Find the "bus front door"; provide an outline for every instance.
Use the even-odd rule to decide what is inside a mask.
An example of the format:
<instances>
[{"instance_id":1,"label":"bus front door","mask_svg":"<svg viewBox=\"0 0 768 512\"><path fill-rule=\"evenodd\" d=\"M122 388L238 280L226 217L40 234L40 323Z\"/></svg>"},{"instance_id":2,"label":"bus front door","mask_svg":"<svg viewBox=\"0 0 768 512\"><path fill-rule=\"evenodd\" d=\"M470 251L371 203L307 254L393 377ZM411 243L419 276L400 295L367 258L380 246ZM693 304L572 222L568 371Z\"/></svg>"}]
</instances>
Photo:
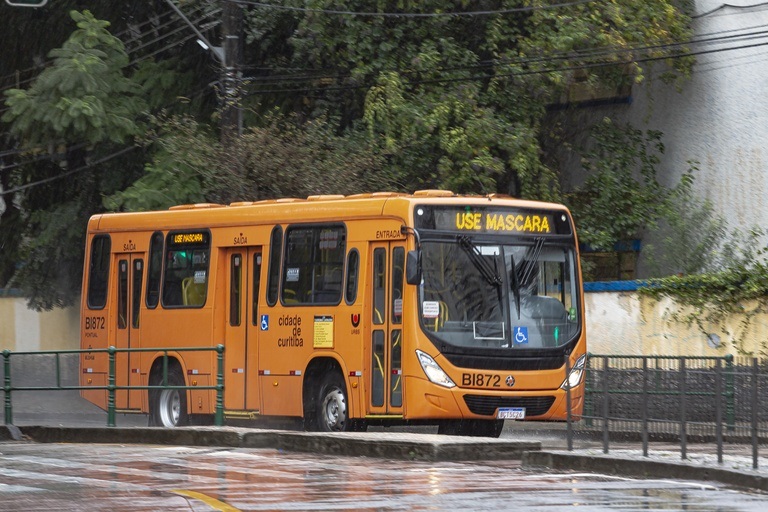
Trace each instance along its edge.
<instances>
[{"instance_id":1,"label":"bus front door","mask_svg":"<svg viewBox=\"0 0 768 512\"><path fill-rule=\"evenodd\" d=\"M225 383L224 408L229 411L259 411L260 401L257 374L257 347L259 327L258 302L262 259L260 247L242 247L227 250L225 256L227 269L226 302L227 315L225 326L225 364L224 377Z\"/></svg>"},{"instance_id":2,"label":"bus front door","mask_svg":"<svg viewBox=\"0 0 768 512\"><path fill-rule=\"evenodd\" d=\"M116 263L113 267L117 275L115 279L117 294L115 307L111 310L115 312L110 320L115 328L115 341L114 346L118 349L128 349L140 347L140 311L144 263L143 254L120 253L115 255ZM115 382L118 387L141 385L140 353L116 352ZM116 408L124 410L139 410L141 406L141 390L122 390L118 389L115 394Z\"/></svg>"},{"instance_id":3,"label":"bus front door","mask_svg":"<svg viewBox=\"0 0 768 512\"><path fill-rule=\"evenodd\" d=\"M372 243L372 252L371 275L372 279L371 294L371 318L372 328L369 366L366 374L370 376L369 391L369 410L371 415L403 415L402 342L402 325L405 247L402 242Z\"/></svg>"}]
</instances>

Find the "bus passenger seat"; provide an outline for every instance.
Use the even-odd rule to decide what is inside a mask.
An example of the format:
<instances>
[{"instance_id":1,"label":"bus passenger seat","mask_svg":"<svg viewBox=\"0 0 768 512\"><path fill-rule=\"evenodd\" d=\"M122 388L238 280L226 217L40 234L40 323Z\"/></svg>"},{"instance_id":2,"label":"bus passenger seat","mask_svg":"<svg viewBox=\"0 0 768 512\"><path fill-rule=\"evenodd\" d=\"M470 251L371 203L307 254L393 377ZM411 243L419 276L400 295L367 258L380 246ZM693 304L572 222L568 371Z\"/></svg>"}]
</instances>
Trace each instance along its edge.
<instances>
[{"instance_id":1,"label":"bus passenger seat","mask_svg":"<svg viewBox=\"0 0 768 512\"><path fill-rule=\"evenodd\" d=\"M186 306L199 306L204 304L206 296L206 287L205 283L194 283L194 277L187 277L182 280L182 288L183 304Z\"/></svg>"},{"instance_id":2,"label":"bus passenger seat","mask_svg":"<svg viewBox=\"0 0 768 512\"><path fill-rule=\"evenodd\" d=\"M339 300L341 296L342 282L342 276L341 269L335 269L325 274L320 282L320 288L314 293L315 302L335 302Z\"/></svg>"},{"instance_id":3,"label":"bus passenger seat","mask_svg":"<svg viewBox=\"0 0 768 512\"><path fill-rule=\"evenodd\" d=\"M443 301L439 301L439 311L438 315L435 319L434 324L434 332L442 329L445 323L448 318L448 308L447 304Z\"/></svg>"}]
</instances>

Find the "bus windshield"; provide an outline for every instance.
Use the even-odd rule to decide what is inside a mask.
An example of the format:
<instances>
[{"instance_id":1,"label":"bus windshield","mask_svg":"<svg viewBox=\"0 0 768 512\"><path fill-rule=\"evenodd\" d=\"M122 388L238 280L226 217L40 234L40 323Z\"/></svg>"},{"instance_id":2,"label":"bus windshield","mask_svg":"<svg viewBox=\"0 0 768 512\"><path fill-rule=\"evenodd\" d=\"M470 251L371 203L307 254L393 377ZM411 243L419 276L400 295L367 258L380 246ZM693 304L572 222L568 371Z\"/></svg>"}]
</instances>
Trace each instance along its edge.
<instances>
[{"instance_id":1,"label":"bus windshield","mask_svg":"<svg viewBox=\"0 0 768 512\"><path fill-rule=\"evenodd\" d=\"M501 243L475 242L465 235L460 235L455 239L436 241L421 241L423 278L420 288L420 303L423 328L440 342L463 347L522 349L552 348L564 345L578 335L580 321L576 274L575 252L572 246L547 241L541 237L513 244Z\"/></svg>"}]
</instances>

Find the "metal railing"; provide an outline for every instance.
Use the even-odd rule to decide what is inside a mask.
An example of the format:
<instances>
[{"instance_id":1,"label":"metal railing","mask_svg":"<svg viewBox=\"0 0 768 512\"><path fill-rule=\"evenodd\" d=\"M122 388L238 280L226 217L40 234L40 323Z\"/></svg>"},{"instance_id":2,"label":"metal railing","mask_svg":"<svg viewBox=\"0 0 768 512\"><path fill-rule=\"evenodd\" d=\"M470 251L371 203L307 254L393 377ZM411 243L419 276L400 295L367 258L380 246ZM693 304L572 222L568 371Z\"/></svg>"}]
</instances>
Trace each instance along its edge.
<instances>
[{"instance_id":1,"label":"metal railing","mask_svg":"<svg viewBox=\"0 0 768 512\"><path fill-rule=\"evenodd\" d=\"M669 440L673 439L679 442L681 458L687 459L688 441L715 442L718 460L722 464L724 442L750 443L752 448L753 467L758 468L759 445L768 435L768 410L761 406L759 390L768 386L768 361L753 358L713 357L627 356L611 355L590 355L587 366L585 403L579 430L590 430L602 434L603 452L608 453L611 437L639 435L644 456L648 456L650 438ZM573 426L568 422L568 448L572 449Z\"/></svg>"},{"instance_id":2,"label":"metal railing","mask_svg":"<svg viewBox=\"0 0 768 512\"><path fill-rule=\"evenodd\" d=\"M116 406L115 395L118 390L161 390L165 389L188 390L216 390L216 401L214 423L218 427L224 424L223 403L224 377L224 345L218 345L214 347L153 348L117 348L46 351L24 352L12 352L6 349L2 353L3 358L5 425L13 424L13 415L12 392L17 391L28 391L85 390L92 391L107 390L107 427L116 427ZM169 353L179 352L217 352L216 384L208 386L168 386ZM138 353L141 352L162 352L162 382L158 385L149 385L141 386L116 384L116 357L118 353ZM107 385L66 385L62 383L62 373L61 356L69 354L100 354L108 354L108 364ZM55 385L42 386L38 385L13 386L12 382L11 367L11 359L15 356L36 357L53 355L55 363Z\"/></svg>"}]
</instances>

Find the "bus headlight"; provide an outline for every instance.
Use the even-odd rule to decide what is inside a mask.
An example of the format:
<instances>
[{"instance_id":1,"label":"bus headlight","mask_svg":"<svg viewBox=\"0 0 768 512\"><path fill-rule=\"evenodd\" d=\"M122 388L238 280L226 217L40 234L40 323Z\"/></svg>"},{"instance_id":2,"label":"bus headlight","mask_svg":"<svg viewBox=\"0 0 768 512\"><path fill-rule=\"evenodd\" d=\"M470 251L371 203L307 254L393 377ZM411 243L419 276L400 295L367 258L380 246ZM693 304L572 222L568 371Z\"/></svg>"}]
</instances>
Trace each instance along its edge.
<instances>
[{"instance_id":1,"label":"bus headlight","mask_svg":"<svg viewBox=\"0 0 768 512\"><path fill-rule=\"evenodd\" d=\"M586 362L586 353L578 359L573 367L572 367L568 376L565 380L560 387L563 389L568 389L569 387L572 389L578 386L581 382L584 374Z\"/></svg>"},{"instance_id":2,"label":"bus headlight","mask_svg":"<svg viewBox=\"0 0 768 512\"><path fill-rule=\"evenodd\" d=\"M454 382L451 379L434 360L431 356L419 350L415 350L421 366L426 375L431 382L447 388L452 388L456 386Z\"/></svg>"}]
</instances>

